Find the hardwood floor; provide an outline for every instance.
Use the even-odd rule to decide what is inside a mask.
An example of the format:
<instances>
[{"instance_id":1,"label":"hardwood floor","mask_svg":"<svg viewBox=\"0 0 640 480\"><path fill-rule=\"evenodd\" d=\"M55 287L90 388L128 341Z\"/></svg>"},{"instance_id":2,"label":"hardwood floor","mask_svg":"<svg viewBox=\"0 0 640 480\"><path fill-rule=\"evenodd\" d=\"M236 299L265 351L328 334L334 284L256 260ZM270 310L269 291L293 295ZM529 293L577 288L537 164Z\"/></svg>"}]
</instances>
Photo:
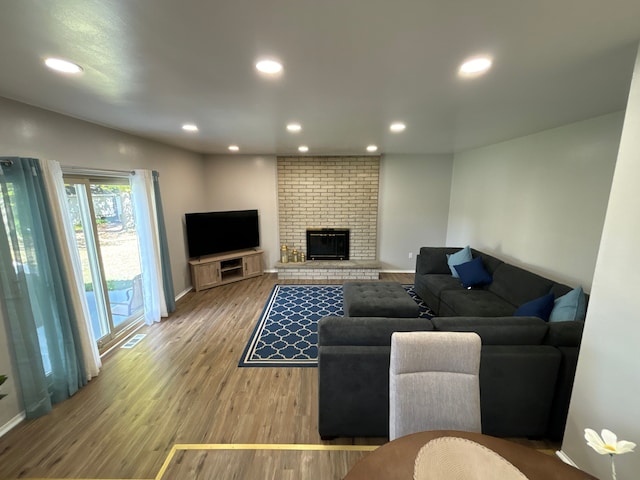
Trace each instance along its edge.
<instances>
[{"instance_id":1,"label":"hardwood floor","mask_svg":"<svg viewBox=\"0 0 640 480\"><path fill-rule=\"evenodd\" d=\"M317 432L317 370L313 368L238 368L237 363L272 288L277 283L302 283L295 281L277 281L274 273L200 292L190 292L178 302L178 309L169 319L140 331L148 335L132 350L117 349L104 358L101 374L70 399L56 406L51 414L19 425L0 439L0 478L54 478L145 479L156 478L174 444L341 444L363 445L384 443L384 438L341 438L331 442L322 442ZM383 279L412 284L413 274L386 274ZM541 444L537 448L556 448L552 445Z\"/></svg>"},{"instance_id":2,"label":"hardwood floor","mask_svg":"<svg viewBox=\"0 0 640 480\"><path fill-rule=\"evenodd\" d=\"M287 445L235 445L231 448L226 445L209 445L179 446L162 471L157 480L183 479L254 479L258 480L273 479L288 479L295 480L308 479L339 480L343 479L355 463L368 454L370 450L364 450L363 446Z\"/></svg>"}]
</instances>

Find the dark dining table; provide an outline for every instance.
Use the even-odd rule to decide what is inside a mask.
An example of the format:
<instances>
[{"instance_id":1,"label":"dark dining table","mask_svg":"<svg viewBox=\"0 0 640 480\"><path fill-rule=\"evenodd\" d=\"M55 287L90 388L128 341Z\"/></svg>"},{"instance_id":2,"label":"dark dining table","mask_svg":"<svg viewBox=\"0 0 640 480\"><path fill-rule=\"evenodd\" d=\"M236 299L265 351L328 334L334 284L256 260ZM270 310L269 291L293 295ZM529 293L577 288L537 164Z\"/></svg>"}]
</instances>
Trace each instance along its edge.
<instances>
[{"instance_id":1,"label":"dark dining table","mask_svg":"<svg viewBox=\"0 0 640 480\"><path fill-rule=\"evenodd\" d=\"M398 438L383 445L369 454L354 465L343 480L414 480L414 465L417 454L426 443L433 439L443 437L454 437L468 439L484 446L497 453L517 468L530 480L597 480L597 478L565 463L555 456L549 455L505 439L490 436L479 433L448 430L436 430L417 433Z\"/></svg>"}]
</instances>

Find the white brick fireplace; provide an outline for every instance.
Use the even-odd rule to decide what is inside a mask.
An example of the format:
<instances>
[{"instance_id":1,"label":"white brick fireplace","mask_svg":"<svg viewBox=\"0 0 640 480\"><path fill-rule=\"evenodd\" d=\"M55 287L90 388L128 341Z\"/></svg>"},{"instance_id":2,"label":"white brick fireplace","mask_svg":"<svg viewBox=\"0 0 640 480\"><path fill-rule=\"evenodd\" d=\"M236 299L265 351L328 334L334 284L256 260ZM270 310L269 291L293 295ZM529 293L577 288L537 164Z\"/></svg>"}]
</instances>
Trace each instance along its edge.
<instances>
[{"instance_id":1,"label":"white brick fireplace","mask_svg":"<svg viewBox=\"0 0 640 480\"><path fill-rule=\"evenodd\" d=\"M305 157L277 157L278 175L279 243L306 253L306 230L310 228L325 228L350 229L350 246L349 257L351 264L345 264L339 269L343 272L351 266L356 269L365 263L369 268L377 261L377 226L380 156L353 156ZM310 265L305 265L306 269L332 270L330 263L324 265L319 260ZM330 278L341 278L342 272L332 272ZM295 270L301 275L301 266L296 266ZM309 271L302 276L308 279ZM289 274L294 266L289 264ZM350 279L353 272L349 272Z\"/></svg>"}]
</instances>

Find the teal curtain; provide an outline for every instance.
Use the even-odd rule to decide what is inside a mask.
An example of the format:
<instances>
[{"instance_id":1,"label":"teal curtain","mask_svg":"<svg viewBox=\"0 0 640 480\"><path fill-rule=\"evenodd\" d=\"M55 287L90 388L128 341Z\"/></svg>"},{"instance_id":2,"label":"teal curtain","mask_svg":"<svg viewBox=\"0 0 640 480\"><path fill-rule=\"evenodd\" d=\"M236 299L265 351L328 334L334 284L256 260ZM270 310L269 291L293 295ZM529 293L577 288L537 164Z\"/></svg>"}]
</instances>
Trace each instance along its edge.
<instances>
[{"instance_id":1,"label":"teal curtain","mask_svg":"<svg viewBox=\"0 0 640 480\"><path fill-rule=\"evenodd\" d=\"M159 173L156 171L152 171L157 220L158 228L158 232L160 243L161 265L163 284L164 295L168 313L174 312L176 308L171 267L170 262L169 253L164 216L160 192L159 179Z\"/></svg>"},{"instance_id":2,"label":"teal curtain","mask_svg":"<svg viewBox=\"0 0 640 480\"><path fill-rule=\"evenodd\" d=\"M72 284L62 265L62 249L67 247L54 235L52 210L48 202L38 159L0 156L0 208L2 215L0 234L0 292L24 405L27 418L34 418L50 411L53 404L68 398L87 382L76 315L72 306L70 291Z\"/></svg>"}]
</instances>

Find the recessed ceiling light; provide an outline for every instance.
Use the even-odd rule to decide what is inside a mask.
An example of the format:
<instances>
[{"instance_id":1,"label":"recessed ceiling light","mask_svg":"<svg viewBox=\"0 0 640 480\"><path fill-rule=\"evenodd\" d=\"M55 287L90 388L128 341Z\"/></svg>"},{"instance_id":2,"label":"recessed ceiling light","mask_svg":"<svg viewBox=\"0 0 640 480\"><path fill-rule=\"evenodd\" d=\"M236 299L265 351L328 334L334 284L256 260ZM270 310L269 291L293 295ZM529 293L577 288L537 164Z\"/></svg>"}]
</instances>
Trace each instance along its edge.
<instances>
[{"instance_id":1,"label":"recessed ceiling light","mask_svg":"<svg viewBox=\"0 0 640 480\"><path fill-rule=\"evenodd\" d=\"M235 145L229 145L228 149L231 151L235 152L239 151L239 146Z\"/></svg>"},{"instance_id":2,"label":"recessed ceiling light","mask_svg":"<svg viewBox=\"0 0 640 480\"><path fill-rule=\"evenodd\" d=\"M395 132L401 132L405 130L406 129L406 125L404 123L400 122L395 122L390 125L390 131Z\"/></svg>"},{"instance_id":3,"label":"recessed ceiling light","mask_svg":"<svg viewBox=\"0 0 640 480\"><path fill-rule=\"evenodd\" d=\"M281 63L275 60L269 59L265 59L257 62L255 66L257 70L263 73L272 75L280 73L282 71L283 67Z\"/></svg>"},{"instance_id":4,"label":"recessed ceiling light","mask_svg":"<svg viewBox=\"0 0 640 480\"><path fill-rule=\"evenodd\" d=\"M308 146L302 145L303 146L299 146L298 149L299 151L305 153L303 152L308 152L309 149Z\"/></svg>"},{"instance_id":5,"label":"recessed ceiling light","mask_svg":"<svg viewBox=\"0 0 640 480\"><path fill-rule=\"evenodd\" d=\"M78 74L83 71L82 67L72 62L57 58L50 58L45 59L45 65L49 68L56 71L64 73L73 74Z\"/></svg>"},{"instance_id":6,"label":"recessed ceiling light","mask_svg":"<svg viewBox=\"0 0 640 480\"><path fill-rule=\"evenodd\" d=\"M492 64L492 60L488 57L475 57L467 60L460 66L459 71L460 76L474 76L479 75L484 73L490 69Z\"/></svg>"},{"instance_id":7,"label":"recessed ceiling light","mask_svg":"<svg viewBox=\"0 0 640 480\"><path fill-rule=\"evenodd\" d=\"M286 127L288 131L293 132L297 132L301 131L302 128L300 124L296 123L291 123L286 126Z\"/></svg>"},{"instance_id":8,"label":"recessed ceiling light","mask_svg":"<svg viewBox=\"0 0 640 480\"><path fill-rule=\"evenodd\" d=\"M377 151L378 147L375 145L368 145L366 148L367 151L369 152L373 152Z\"/></svg>"},{"instance_id":9,"label":"recessed ceiling light","mask_svg":"<svg viewBox=\"0 0 640 480\"><path fill-rule=\"evenodd\" d=\"M196 124L184 124L183 126L182 124L182 129L189 132L195 132L199 130Z\"/></svg>"}]
</instances>

